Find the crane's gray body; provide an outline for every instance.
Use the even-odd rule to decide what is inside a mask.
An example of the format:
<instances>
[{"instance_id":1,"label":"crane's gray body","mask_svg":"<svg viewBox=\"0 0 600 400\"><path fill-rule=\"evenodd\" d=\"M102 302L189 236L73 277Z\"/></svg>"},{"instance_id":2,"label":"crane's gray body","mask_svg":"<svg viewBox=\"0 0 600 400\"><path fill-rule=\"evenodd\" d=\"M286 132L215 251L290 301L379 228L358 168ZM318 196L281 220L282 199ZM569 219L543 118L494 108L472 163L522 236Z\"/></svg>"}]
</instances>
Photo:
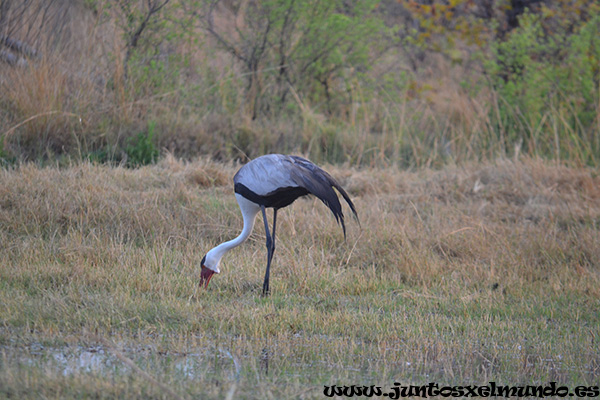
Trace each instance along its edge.
<instances>
[{"instance_id":1,"label":"crane's gray body","mask_svg":"<svg viewBox=\"0 0 600 400\"><path fill-rule=\"evenodd\" d=\"M271 154L256 158L245 165L234 175L234 191L247 199L261 206L278 209L289 205L299 197L312 194L317 197L330 208L336 219L342 226L345 235L344 217L338 196L333 187L337 190L347 202L356 217L356 213L354 205L345 191L329 174L308 160L301 157L276 154Z\"/></svg>"}]
</instances>

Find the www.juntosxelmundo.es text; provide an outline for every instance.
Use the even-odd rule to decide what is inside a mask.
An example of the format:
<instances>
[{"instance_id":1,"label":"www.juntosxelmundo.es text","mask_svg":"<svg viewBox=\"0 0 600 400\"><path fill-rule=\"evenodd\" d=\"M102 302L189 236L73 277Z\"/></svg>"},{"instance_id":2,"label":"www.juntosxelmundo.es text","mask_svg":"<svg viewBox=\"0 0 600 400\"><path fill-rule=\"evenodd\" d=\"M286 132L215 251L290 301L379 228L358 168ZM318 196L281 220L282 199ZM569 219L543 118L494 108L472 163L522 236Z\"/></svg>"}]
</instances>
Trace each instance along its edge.
<instances>
[{"instance_id":1,"label":"www.juntosxelmundo.es text","mask_svg":"<svg viewBox=\"0 0 600 400\"><path fill-rule=\"evenodd\" d=\"M424 398L441 396L442 397L502 397L506 398L517 397L535 397L539 398L558 397L594 398L600 396L600 386L577 386L572 390L566 386L560 386L555 382L550 382L546 385L535 386L531 385L518 386L498 385L494 382L484 385L442 386L432 382L427 385L403 385L396 382L389 389L385 389L380 386L373 385L367 386L359 385L341 386L333 385L324 387L324 395L328 397L340 396L345 397L386 397L390 399L396 399L408 397L419 397Z\"/></svg>"}]
</instances>

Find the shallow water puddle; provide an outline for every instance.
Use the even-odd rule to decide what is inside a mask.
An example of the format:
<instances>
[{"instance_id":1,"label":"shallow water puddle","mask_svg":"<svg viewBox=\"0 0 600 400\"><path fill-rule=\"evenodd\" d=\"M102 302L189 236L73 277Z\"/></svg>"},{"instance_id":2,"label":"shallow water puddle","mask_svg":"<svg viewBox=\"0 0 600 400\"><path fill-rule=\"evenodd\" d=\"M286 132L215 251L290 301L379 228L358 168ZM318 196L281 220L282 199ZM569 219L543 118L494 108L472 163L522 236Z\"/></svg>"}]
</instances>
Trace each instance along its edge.
<instances>
[{"instance_id":1,"label":"shallow water puddle","mask_svg":"<svg viewBox=\"0 0 600 400\"><path fill-rule=\"evenodd\" d=\"M133 348L125 346L117 346L119 355L130 360L143 370L151 374L168 374L183 380L194 380L203 379L211 375L216 375L230 379L239 379L243 369L248 370L253 374L268 375L281 366L281 360L285 359L287 375L306 376L314 376L320 372L328 375L332 371L360 372L360 368L329 363L323 360L292 358L277 352L277 346L263 347L261 351L246 347L236 355L222 348L209 348L201 352L177 353L159 352L149 348ZM89 373L102 376L125 375L135 372L115 354L115 350L101 345L91 347L75 346L51 347L35 343L24 347L0 346L0 369L17 368L39 369L53 375L70 376Z\"/></svg>"},{"instance_id":2,"label":"shallow water puddle","mask_svg":"<svg viewBox=\"0 0 600 400\"><path fill-rule=\"evenodd\" d=\"M127 365L108 349L100 346L92 347L69 346L58 348L36 346L20 351L18 349L5 347L0 350L2 368L13 367L18 367L40 369L54 375L70 376L89 373L102 376L121 375L127 375L133 372L132 368ZM145 350L125 350L120 353L134 362L137 366L151 374L157 374L168 373L184 380L188 379L193 380L202 378L208 374L217 372L222 373L227 371L227 364L233 364L227 357L216 355L210 358L205 355L197 353L189 353L185 355L156 353ZM236 375L235 368L228 368L233 370L232 375Z\"/></svg>"},{"instance_id":3,"label":"shallow water puddle","mask_svg":"<svg viewBox=\"0 0 600 400\"><path fill-rule=\"evenodd\" d=\"M138 345L121 342L109 347L104 345L84 346L74 345L58 347L44 346L36 342L26 346L0 346L0 370L43 371L44 375L70 377L85 374L107 377L127 376L138 373L133 369L138 368L157 378L178 381L200 381L208 379L221 379L237 381L243 378L260 381L261 377L272 379L278 377L294 378L299 381L326 382L332 379L369 383L388 384L397 378L424 381L447 378L448 368L458 370L462 366L445 358L424 365L422 359L412 359L403 356L403 346L381 348L375 353L375 348L367 349L367 345L358 352L343 351L335 345L322 344L316 352L310 341L300 340L292 344L281 345L273 341L266 345L264 341L234 338L226 339L208 346L189 345L189 352L158 351L154 345ZM505 353L505 362L491 361L482 356L477 372L468 374L472 379L487 379L488 372L501 370L508 374L511 370L541 368L559 374L567 373L572 369L565 365L559 355L552 357L540 357L530 354L524 355L520 347L516 346ZM378 379L382 372L388 378ZM127 364L124 359L129 360L135 365ZM329 344L335 341L329 338Z\"/></svg>"}]
</instances>

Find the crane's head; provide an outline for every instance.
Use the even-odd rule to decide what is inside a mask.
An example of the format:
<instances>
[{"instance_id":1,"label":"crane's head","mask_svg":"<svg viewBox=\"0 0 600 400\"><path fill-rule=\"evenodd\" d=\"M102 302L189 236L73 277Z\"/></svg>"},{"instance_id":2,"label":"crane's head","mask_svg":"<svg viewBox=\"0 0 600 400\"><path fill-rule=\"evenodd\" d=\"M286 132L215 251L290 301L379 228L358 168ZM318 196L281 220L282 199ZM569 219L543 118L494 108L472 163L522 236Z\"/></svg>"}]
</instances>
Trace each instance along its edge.
<instances>
[{"instance_id":1,"label":"crane's head","mask_svg":"<svg viewBox=\"0 0 600 400\"><path fill-rule=\"evenodd\" d=\"M199 286L207 288L210 280L213 274L220 272L218 264L220 260L218 259L215 260L211 255L209 251L203 258L201 262L201 273L200 282Z\"/></svg>"}]
</instances>

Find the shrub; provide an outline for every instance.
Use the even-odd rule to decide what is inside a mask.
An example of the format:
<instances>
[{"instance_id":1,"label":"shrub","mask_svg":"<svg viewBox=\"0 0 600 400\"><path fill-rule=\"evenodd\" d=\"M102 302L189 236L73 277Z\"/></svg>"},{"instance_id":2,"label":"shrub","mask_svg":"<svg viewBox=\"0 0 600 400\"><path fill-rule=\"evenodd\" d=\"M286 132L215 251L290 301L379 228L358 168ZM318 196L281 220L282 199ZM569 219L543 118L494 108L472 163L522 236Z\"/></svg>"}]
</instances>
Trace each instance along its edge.
<instances>
[{"instance_id":1,"label":"shrub","mask_svg":"<svg viewBox=\"0 0 600 400\"><path fill-rule=\"evenodd\" d=\"M599 80L600 41L598 37L600 26L600 15L596 15L572 33L559 27L551 31L544 29L544 16L525 13L520 19L520 26L509 34L505 40L492 43L492 57L484 64L499 98L495 117L505 146L509 149L521 140L528 151L537 155L574 158L587 163L594 162L599 150L597 120Z\"/></svg>"},{"instance_id":2,"label":"shrub","mask_svg":"<svg viewBox=\"0 0 600 400\"><path fill-rule=\"evenodd\" d=\"M138 133L138 135L129 139L127 147L124 149L127 156L127 165L134 167L154 163L158 159L159 153L154 140L156 122L149 122L147 131Z\"/></svg>"}]
</instances>

